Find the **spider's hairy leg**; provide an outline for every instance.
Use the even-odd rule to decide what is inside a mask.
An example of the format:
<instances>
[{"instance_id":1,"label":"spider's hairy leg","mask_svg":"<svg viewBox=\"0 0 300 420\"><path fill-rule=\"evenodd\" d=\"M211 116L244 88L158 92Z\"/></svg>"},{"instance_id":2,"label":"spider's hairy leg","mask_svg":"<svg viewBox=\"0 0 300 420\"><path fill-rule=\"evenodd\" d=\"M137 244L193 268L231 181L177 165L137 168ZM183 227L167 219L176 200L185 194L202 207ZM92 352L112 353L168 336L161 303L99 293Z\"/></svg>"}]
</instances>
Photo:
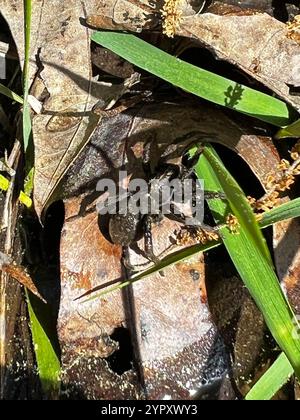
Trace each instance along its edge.
<instances>
[{"instance_id":1,"label":"spider's hairy leg","mask_svg":"<svg viewBox=\"0 0 300 420\"><path fill-rule=\"evenodd\" d=\"M133 272L137 271L135 267L131 264L130 259L130 247L128 246L123 246L122 261L123 266L128 270L131 272Z\"/></svg>"},{"instance_id":2,"label":"spider's hairy leg","mask_svg":"<svg viewBox=\"0 0 300 420\"><path fill-rule=\"evenodd\" d=\"M149 260L157 264L159 261L158 257L155 256L153 248L152 229L153 216L151 215L147 215L145 216L144 225L144 232L145 248L145 252L146 256Z\"/></svg>"},{"instance_id":3,"label":"spider's hairy leg","mask_svg":"<svg viewBox=\"0 0 300 420\"><path fill-rule=\"evenodd\" d=\"M204 145L200 144L197 149L195 153L192 157L187 154L185 156L187 159L184 166L185 168L182 173L181 177L182 181L190 177L194 172L194 168L198 162L201 155L204 149ZM226 196L223 192L219 192L204 190L204 198L205 200L216 199L220 199L225 200Z\"/></svg>"},{"instance_id":4,"label":"spider's hairy leg","mask_svg":"<svg viewBox=\"0 0 300 420\"><path fill-rule=\"evenodd\" d=\"M152 228L152 224L154 220L157 220L157 215L154 215L156 216L150 214L145 216L144 227L144 232L145 250L145 254L149 261L153 262L155 265L159 263L160 262L160 258L155 255L153 248ZM158 271L162 278L163 277L165 276L163 271Z\"/></svg>"},{"instance_id":5,"label":"spider's hairy leg","mask_svg":"<svg viewBox=\"0 0 300 420\"><path fill-rule=\"evenodd\" d=\"M152 140L148 140L144 145L143 153L142 158L143 169L145 174L148 179L151 179L156 168L152 167L153 163L153 157L158 156L158 150L156 142Z\"/></svg>"}]
</instances>

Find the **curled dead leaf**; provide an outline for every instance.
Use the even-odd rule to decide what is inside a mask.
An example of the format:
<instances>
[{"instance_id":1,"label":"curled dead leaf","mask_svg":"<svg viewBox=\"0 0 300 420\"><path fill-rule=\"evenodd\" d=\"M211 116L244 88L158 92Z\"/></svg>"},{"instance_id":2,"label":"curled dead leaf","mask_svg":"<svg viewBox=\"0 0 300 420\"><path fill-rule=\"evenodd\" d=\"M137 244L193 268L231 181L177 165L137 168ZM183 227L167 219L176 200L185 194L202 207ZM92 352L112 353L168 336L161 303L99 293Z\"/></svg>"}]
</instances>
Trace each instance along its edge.
<instances>
[{"instance_id":1,"label":"curled dead leaf","mask_svg":"<svg viewBox=\"0 0 300 420\"><path fill-rule=\"evenodd\" d=\"M0 253L0 270L10 276L17 281L45 303L47 303L43 297L42 297L29 274L26 269L18 265L14 262L12 258L5 254Z\"/></svg>"}]
</instances>

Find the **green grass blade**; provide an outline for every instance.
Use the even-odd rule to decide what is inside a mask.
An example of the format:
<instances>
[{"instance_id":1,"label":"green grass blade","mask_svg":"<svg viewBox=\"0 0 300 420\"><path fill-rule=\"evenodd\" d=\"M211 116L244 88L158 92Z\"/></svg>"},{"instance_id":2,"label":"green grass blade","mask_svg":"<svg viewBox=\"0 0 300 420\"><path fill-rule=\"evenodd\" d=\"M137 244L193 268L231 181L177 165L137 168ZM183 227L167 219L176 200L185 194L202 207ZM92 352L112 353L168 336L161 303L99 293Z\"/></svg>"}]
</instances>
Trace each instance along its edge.
<instances>
[{"instance_id":1,"label":"green grass blade","mask_svg":"<svg viewBox=\"0 0 300 420\"><path fill-rule=\"evenodd\" d=\"M260 224L262 228L265 228L281 221L286 220L292 219L300 217L300 198L297 198L281 205L263 214L263 218Z\"/></svg>"},{"instance_id":2,"label":"green grass blade","mask_svg":"<svg viewBox=\"0 0 300 420\"><path fill-rule=\"evenodd\" d=\"M206 147L204 151L204 156L210 164L214 171L216 181L218 180L221 189L225 194L230 203L231 210L238 219L242 229L255 245L257 249L270 265L270 267L273 267L272 259L266 242L262 234L258 223L247 198L242 190L234 179L226 169L214 151L212 147ZM223 222L224 212L221 216L221 220L215 220L219 223ZM199 163L195 170L198 172L200 168ZM218 203L215 199L211 206L214 206L214 203ZM222 204L225 210L227 205ZM210 190L209 186L206 190Z\"/></svg>"},{"instance_id":3,"label":"green grass blade","mask_svg":"<svg viewBox=\"0 0 300 420\"><path fill-rule=\"evenodd\" d=\"M30 107L28 102L29 88L29 77L30 55L31 26L31 21L32 7L31 0L24 0L24 7L25 29L24 39L25 45L25 55L23 73L23 91L24 95L23 116L23 137L24 149L26 153L29 146L32 134L32 128L30 112Z\"/></svg>"},{"instance_id":4,"label":"green grass blade","mask_svg":"<svg viewBox=\"0 0 300 420\"><path fill-rule=\"evenodd\" d=\"M9 180L8 180L2 175L0 175L0 189L4 191L7 191L9 187L10 183Z\"/></svg>"},{"instance_id":5,"label":"green grass blade","mask_svg":"<svg viewBox=\"0 0 300 420\"><path fill-rule=\"evenodd\" d=\"M19 201L23 204L28 208L31 208L33 204L31 199L27 194L22 191L21 190L19 197ZM9 180L4 177L5 176L0 175L0 190L5 191L7 191L9 187L10 183Z\"/></svg>"},{"instance_id":6,"label":"green grass blade","mask_svg":"<svg viewBox=\"0 0 300 420\"><path fill-rule=\"evenodd\" d=\"M235 82L185 62L164 52L133 35L119 32L102 31L92 34L92 40L105 47L137 66L167 81L172 84L181 88L200 97L220 105L228 107L279 127L284 127L293 122L293 118L291 115L291 110L283 101L250 88L240 85Z\"/></svg>"},{"instance_id":7,"label":"green grass blade","mask_svg":"<svg viewBox=\"0 0 300 420\"><path fill-rule=\"evenodd\" d=\"M249 401L256 400L270 400L288 381L292 376L294 372L293 368L283 352L274 363L255 385L247 395L245 399Z\"/></svg>"},{"instance_id":8,"label":"green grass blade","mask_svg":"<svg viewBox=\"0 0 300 420\"><path fill-rule=\"evenodd\" d=\"M263 314L266 322L273 336L290 361L298 377L300 377L300 339L294 336L295 326L297 322L294 314L282 291L277 277L264 250L265 246L255 218L249 216L250 207L243 193L221 162L211 146L205 148L204 153L196 167L198 177L205 180L205 188L214 191L225 191L230 208L223 202L219 200L211 201L210 206L218 223L223 221L228 211L233 212L239 219L241 225L239 234L231 234L228 228L222 228L222 240L236 268L259 308Z\"/></svg>"},{"instance_id":9,"label":"green grass blade","mask_svg":"<svg viewBox=\"0 0 300 420\"><path fill-rule=\"evenodd\" d=\"M0 82L0 94L2 94L16 102L23 104L23 100L20 96L13 92L13 91L2 84Z\"/></svg>"},{"instance_id":10,"label":"green grass blade","mask_svg":"<svg viewBox=\"0 0 300 420\"><path fill-rule=\"evenodd\" d=\"M290 125L279 130L276 136L277 139L292 138L299 138L300 136L300 120L298 120L296 121Z\"/></svg>"},{"instance_id":11,"label":"green grass blade","mask_svg":"<svg viewBox=\"0 0 300 420\"><path fill-rule=\"evenodd\" d=\"M58 344L53 342L53 337L55 337L55 326L48 321L52 319L52 315L50 309L37 298L29 292L26 292L29 312L31 329L35 352L38 365L38 371L44 393L45 392L49 398L53 398L57 397L60 387L60 362L59 357Z\"/></svg>"}]
</instances>

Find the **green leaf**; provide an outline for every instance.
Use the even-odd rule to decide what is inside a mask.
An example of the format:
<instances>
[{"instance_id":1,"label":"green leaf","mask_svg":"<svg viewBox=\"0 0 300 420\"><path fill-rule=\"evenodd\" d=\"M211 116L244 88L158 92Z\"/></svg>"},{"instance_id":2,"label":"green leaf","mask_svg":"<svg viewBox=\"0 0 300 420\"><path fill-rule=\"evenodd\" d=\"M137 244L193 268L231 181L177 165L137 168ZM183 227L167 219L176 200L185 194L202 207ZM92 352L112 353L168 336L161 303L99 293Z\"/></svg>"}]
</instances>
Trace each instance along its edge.
<instances>
[{"instance_id":1,"label":"green leaf","mask_svg":"<svg viewBox=\"0 0 300 420\"><path fill-rule=\"evenodd\" d=\"M260 230L259 225L254 214L247 198L242 190L234 179L226 169L212 148L207 146L204 151L204 157L207 159L214 170L215 183L219 183L221 189L225 194L230 204L231 210L238 219L243 231L252 241L263 257L265 257L271 268L273 268L272 259L266 242ZM226 204L217 204L217 209L219 206L222 210L220 219L218 220L219 216L215 215L216 222L220 224L224 222L224 210L226 210ZM200 168L199 163L196 167L197 174L201 167ZM212 208L218 202L214 201L212 204ZM212 177L212 173L209 178L210 180Z\"/></svg>"},{"instance_id":2,"label":"green leaf","mask_svg":"<svg viewBox=\"0 0 300 420\"><path fill-rule=\"evenodd\" d=\"M28 195L21 191L21 193L20 191L19 201L29 209L31 209L33 205L33 201L32 200Z\"/></svg>"},{"instance_id":3,"label":"green leaf","mask_svg":"<svg viewBox=\"0 0 300 420\"><path fill-rule=\"evenodd\" d=\"M299 138L300 136L300 120L298 120L288 126L283 128L280 130L278 132L275 137L278 139L291 138Z\"/></svg>"},{"instance_id":4,"label":"green leaf","mask_svg":"<svg viewBox=\"0 0 300 420\"><path fill-rule=\"evenodd\" d=\"M32 127L30 111L30 106L28 102L29 88L29 77L30 55L31 26L31 21L32 7L31 0L24 0L24 7L25 29L24 37L25 39L25 55L23 73L23 91L24 95L23 116L23 137L24 149L26 153L30 144L32 133Z\"/></svg>"},{"instance_id":5,"label":"green leaf","mask_svg":"<svg viewBox=\"0 0 300 420\"><path fill-rule=\"evenodd\" d=\"M11 99L16 102L23 104L23 99L18 95L8 88L2 84L0 82L0 93Z\"/></svg>"},{"instance_id":6,"label":"green leaf","mask_svg":"<svg viewBox=\"0 0 300 420\"><path fill-rule=\"evenodd\" d=\"M255 385L247 395L245 399L250 401L253 400L270 400L288 381L292 376L294 372L293 368L283 352L274 363Z\"/></svg>"},{"instance_id":7,"label":"green leaf","mask_svg":"<svg viewBox=\"0 0 300 420\"><path fill-rule=\"evenodd\" d=\"M250 88L246 87L235 82L185 62L168 54L133 35L119 32L100 31L92 34L92 40L105 47L137 66L167 81L172 84L200 97L220 105L225 106L280 127L284 127L292 122L291 110L283 101Z\"/></svg>"},{"instance_id":8,"label":"green leaf","mask_svg":"<svg viewBox=\"0 0 300 420\"><path fill-rule=\"evenodd\" d=\"M298 377L300 377L300 340L294 336L295 327L297 320L281 289L279 282L265 249L265 244L254 217L249 216L251 208L241 189L237 185L235 181L226 169L211 146L207 146L202 157L196 167L198 177L205 180L205 188L214 191L225 191L229 206L220 200L214 200L209 203L218 223L223 221L228 212L233 212L240 222L239 234L232 234L228 228L223 228L221 232L223 242L236 268L259 308L264 316L266 323L279 346L285 353L293 367Z\"/></svg>"},{"instance_id":9,"label":"green leaf","mask_svg":"<svg viewBox=\"0 0 300 420\"><path fill-rule=\"evenodd\" d=\"M273 224L281 221L295 218L300 217L300 198L297 198L281 205L263 214L263 218L260 224L263 228L273 225Z\"/></svg>"},{"instance_id":10,"label":"green leaf","mask_svg":"<svg viewBox=\"0 0 300 420\"><path fill-rule=\"evenodd\" d=\"M58 343L53 341L56 336L55 327L55 322L51 323L52 315L50 308L29 292L26 292L27 296L27 300L30 319L31 330L38 367L38 371L44 393L45 392L49 398L54 398L58 395L60 387L60 364L58 347Z\"/></svg>"},{"instance_id":11,"label":"green leaf","mask_svg":"<svg viewBox=\"0 0 300 420\"><path fill-rule=\"evenodd\" d=\"M31 169L28 174L25 180L24 190L25 194L26 194L29 196L32 194L34 186L34 172L35 174L34 168L31 168Z\"/></svg>"},{"instance_id":12,"label":"green leaf","mask_svg":"<svg viewBox=\"0 0 300 420\"><path fill-rule=\"evenodd\" d=\"M33 204L31 199L28 195L21 191L19 197L19 201L27 207L27 208L31 208ZM6 178L1 175L0 176L0 190L5 191L7 191L9 187L10 183Z\"/></svg>"}]
</instances>

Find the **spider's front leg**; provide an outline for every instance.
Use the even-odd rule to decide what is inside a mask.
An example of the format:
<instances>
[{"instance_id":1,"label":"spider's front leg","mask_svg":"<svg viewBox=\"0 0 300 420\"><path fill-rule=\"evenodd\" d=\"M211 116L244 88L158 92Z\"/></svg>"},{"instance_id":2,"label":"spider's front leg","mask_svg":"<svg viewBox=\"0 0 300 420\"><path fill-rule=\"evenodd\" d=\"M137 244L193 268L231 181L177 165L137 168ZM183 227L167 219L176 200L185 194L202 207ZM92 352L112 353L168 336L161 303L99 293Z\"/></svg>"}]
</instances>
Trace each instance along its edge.
<instances>
[{"instance_id":1,"label":"spider's front leg","mask_svg":"<svg viewBox=\"0 0 300 420\"><path fill-rule=\"evenodd\" d=\"M153 221L158 221L156 220L160 217L157 215L152 215L150 214L145 216L144 225L144 235L145 251L145 255L148 259L148 260L152 262L156 265L160 262L160 258L156 256L153 249L153 245L152 228ZM158 272L160 273L161 277L165 277L165 275L163 271L162 270Z\"/></svg>"},{"instance_id":2,"label":"spider's front leg","mask_svg":"<svg viewBox=\"0 0 300 420\"><path fill-rule=\"evenodd\" d=\"M159 261L159 259L155 254L153 248L152 228L152 224L154 219L154 216L149 214L145 216L144 225L144 234L145 250L145 254L149 261L153 261L156 265Z\"/></svg>"},{"instance_id":3,"label":"spider's front leg","mask_svg":"<svg viewBox=\"0 0 300 420\"><path fill-rule=\"evenodd\" d=\"M135 266L131 264L130 259L130 246L128 245L122 247L122 263L125 268L131 272L136 272L137 270Z\"/></svg>"}]
</instances>

